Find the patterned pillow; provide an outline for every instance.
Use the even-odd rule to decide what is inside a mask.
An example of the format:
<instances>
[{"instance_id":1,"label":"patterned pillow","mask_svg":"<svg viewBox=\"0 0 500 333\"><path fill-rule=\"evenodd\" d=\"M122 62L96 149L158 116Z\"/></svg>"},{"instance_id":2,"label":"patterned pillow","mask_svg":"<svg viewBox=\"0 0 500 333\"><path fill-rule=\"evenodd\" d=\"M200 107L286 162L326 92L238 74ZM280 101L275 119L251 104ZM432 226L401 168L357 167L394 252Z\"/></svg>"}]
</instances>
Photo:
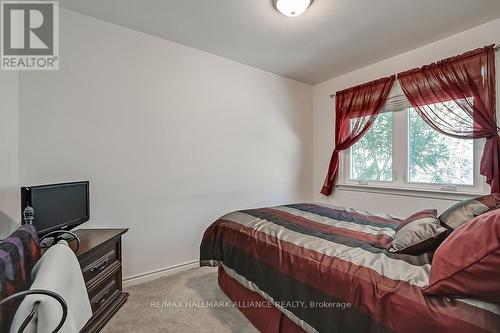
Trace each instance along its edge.
<instances>
[{"instance_id":1,"label":"patterned pillow","mask_svg":"<svg viewBox=\"0 0 500 333\"><path fill-rule=\"evenodd\" d=\"M448 228L453 230L466 223L475 217L494 209L500 208L500 194L496 193L472 199L462 201L454 205L438 217L441 223Z\"/></svg>"},{"instance_id":2,"label":"patterned pillow","mask_svg":"<svg viewBox=\"0 0 500 333\"><path fill-rule=\"evenodd\" d=\"M439 246L434 255L430 273L429 286L423 289L424 295L436 295L452 297L481 299L492 302L500 302L500 285L497 280L500 275L500 210L494 210L481 215L473 219L452 232L450 236Z\"/></svg>"},{"instance_id":3,"label":"patterned pillow","mask_svg":"<svg viewBox=\"0 0 500 333\"><path fill-rule=\"evenodd\" d=\"M446 236L447 229L440 225L436 210L425 210L412 215L406 219L397 229L389 249L390 252L402 253L407 254L416 255L434 250Z\"/></svg>"},{"instance_id":4,"label":"patterned pillow","mask_svg":"<svg viewBox=\"0 0 500 333\"><path fill-rule=\"evenodd\" d=\"M17 292L28 289L30 285L31 270L41 256L40 251L39 240L35 228L29 225L24 225L19 228L8 237L0 242L0 300ZM0 332L8 332L11 320L22 299L16 301L12 301L0 307ZM3 320L6 318L10 320Z\"/></svg>"}]
</instances>

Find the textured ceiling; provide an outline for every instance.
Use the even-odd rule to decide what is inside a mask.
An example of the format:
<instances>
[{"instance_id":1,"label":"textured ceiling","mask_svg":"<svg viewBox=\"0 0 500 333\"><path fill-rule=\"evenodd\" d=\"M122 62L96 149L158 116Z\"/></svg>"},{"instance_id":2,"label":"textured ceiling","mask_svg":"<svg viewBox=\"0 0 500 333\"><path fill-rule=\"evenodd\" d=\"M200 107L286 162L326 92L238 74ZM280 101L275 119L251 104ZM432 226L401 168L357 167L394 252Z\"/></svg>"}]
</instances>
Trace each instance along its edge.
<instances>
[{"instance_id":1,"label":"textured ceiling","mask_svg":"<svg viewBox=\"0 0 500 333\"><path fill-rule=\"evenodd\" d=\"M59 0L62 7L95 17L113 23L166 39L307 83L315 84L364 66L432 42L500 17L500 0L316 0L306 13L296 18L285 17L274 10L271 0L66 0Z\"/></svg>"}]
</instances>

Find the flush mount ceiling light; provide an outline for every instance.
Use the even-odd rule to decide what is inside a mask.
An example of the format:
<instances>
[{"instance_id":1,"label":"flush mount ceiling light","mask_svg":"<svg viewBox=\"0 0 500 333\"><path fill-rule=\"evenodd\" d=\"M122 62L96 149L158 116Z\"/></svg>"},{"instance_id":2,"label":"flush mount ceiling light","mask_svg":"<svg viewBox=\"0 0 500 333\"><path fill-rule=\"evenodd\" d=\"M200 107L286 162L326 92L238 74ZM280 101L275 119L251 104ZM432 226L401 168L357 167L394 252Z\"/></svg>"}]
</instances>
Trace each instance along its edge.
<instances>
[{"instance_id":1,"label":"flush mount ceiling light","mask_svg":"<svg viewBox=\"0 0 500 333\"><path fill-rule=\"evenodd\" d=\"M274 4L276 9L283 14L289 17L295 17L300 15L306 11L311 4L312 4L313 0L274 0Z\"/></svg>"}]
</instances>

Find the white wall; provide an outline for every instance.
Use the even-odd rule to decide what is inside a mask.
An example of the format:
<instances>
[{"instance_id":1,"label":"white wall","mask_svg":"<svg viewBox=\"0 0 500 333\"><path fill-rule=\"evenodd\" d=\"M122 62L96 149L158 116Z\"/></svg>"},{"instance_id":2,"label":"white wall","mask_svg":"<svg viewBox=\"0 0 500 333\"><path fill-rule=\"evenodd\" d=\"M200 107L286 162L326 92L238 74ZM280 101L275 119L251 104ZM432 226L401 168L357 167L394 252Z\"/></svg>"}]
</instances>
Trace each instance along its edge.
<instances>
[{"instance_id":1,"label":"white wall","mask_svg":"<svg viewBox=\"0 0 500 333\"><path fill-rule=\"evenodd\" d=\"M190 48L69 11L60 10L60 71L21 73L19 173L20 184L34 184L86 179L91 180L92 218L86 227L124 227L131 228L124 241L124 277L199 259L199 242L206 227L222 214L237 209L311 200L312 164L312 87Z\"/></svg>"},{"instance_id":2,"label":"white wall","mask_svg":"<svg viewBox=\"0 0 500 333\"><path fill-rule=\"evenodd\" d=\"M18 72L12 71L0 71L0 171L0 239L6 237L18 224L20 220L19 196L18 177L18 122L19 76Z\"/></svg>"},{"instance_id":3,"label":"white wall","mask_svg":"<svg viewBox=\"0 0 500 333\"><path fill-rule=\"evenodd\" d=\"M456 201L450 200L439 200L388 195L337 190L329 197L325 197L319 193L322 186L334 144L334 110L333 101L329 96L337 91L382 77L420 66L468 51L476 48L500 42L500 19L498 19L453 36L352 72L314 86L313 88L314 130L313 150L314 158L313 194L315 201L325 201L336 205L347 206L392 213L397 215L404 216L421 209L429 208L446 209ZM497 77L500 73L500 66L497 66ZM498 111L500 111L500 97L498 100ZM369 50L360 50L360 52L369 52ZM496 82L500 82L500 76Z\"/></svg>"}]
</instances>

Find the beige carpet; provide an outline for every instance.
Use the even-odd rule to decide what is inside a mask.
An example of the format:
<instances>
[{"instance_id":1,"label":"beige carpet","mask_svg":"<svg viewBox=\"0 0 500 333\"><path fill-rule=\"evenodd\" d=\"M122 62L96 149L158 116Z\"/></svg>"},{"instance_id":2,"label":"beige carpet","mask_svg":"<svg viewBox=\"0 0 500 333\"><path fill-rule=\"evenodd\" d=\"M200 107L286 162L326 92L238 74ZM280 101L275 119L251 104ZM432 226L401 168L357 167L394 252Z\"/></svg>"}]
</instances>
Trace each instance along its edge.
<instances>
[{"instance_id":1,"label":"beige carpet","mask_svg":"<svg viewBox=\"0 0 500 333\"><path fill-rule=\"evenodd\" d=\"M102 331L103 333L126 332L243 332L258 332L251 324L236 308L228 307L226 302L230 301L217 285L217 276L216 269L203 267L194 269L168 277L149 282L126 289L130 294L127 302L111 320Z\"/></svg>"}]
</instances>

